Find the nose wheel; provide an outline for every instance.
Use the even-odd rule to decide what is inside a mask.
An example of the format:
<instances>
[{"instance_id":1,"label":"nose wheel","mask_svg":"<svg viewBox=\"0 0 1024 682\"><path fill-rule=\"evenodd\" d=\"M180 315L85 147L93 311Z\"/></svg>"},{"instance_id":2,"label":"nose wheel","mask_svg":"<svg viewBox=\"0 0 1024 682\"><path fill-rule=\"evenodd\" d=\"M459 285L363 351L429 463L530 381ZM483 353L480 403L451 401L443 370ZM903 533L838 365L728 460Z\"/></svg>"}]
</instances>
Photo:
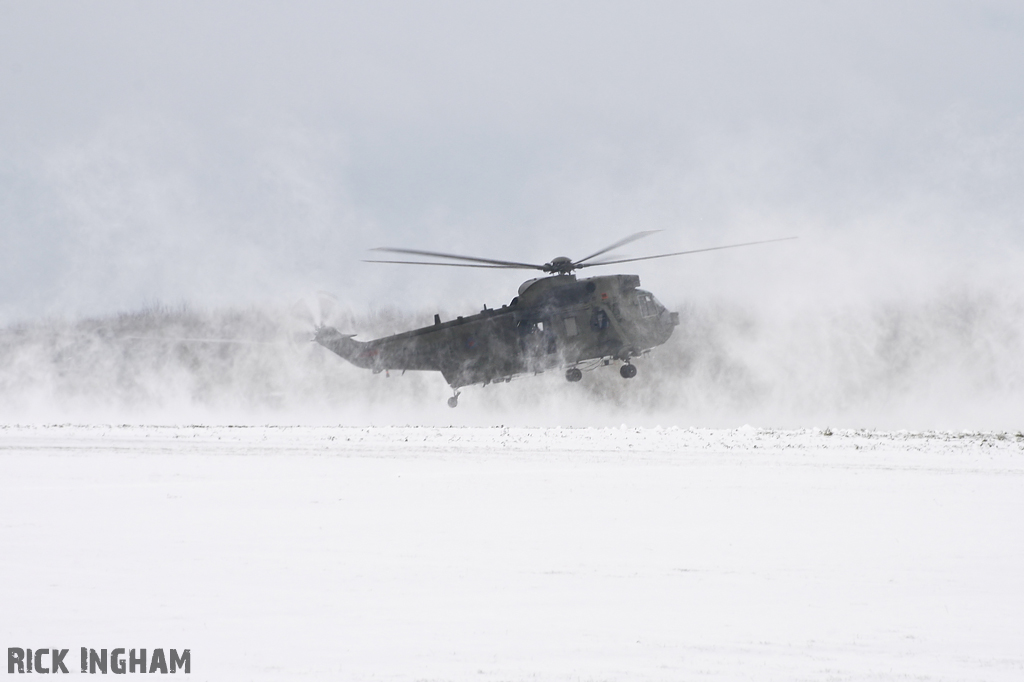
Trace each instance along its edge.
<instances>
[{"instance_id":1,"label":"nose wheel","mask_svg":"<svg viewBox=\"0 0 1024 682\"><path fill-rule=\"evenodd\" d=\"M636 367L629 363L623 365L620 369L620 375L625 379L630 379L636 376L637 372Z\"/></svg>"}]
</instances>

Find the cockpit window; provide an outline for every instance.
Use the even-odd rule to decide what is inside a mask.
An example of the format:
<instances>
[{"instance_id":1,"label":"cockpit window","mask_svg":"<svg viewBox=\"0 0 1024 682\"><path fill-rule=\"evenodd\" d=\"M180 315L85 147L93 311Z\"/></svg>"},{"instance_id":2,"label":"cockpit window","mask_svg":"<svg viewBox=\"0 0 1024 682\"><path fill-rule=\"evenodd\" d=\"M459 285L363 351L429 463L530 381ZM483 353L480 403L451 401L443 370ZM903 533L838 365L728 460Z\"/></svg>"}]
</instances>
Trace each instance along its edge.
<instances>
[{"instance_id":1,"label":"cockpit window","mask_svg":"<svg viewBox=\"0 0 1024 682\"><path fill-rule=\"evenodd\" d=\"M650 317L658 315L658 311L652 295L645 292L640 292L638 295L639 304L642 317Z\"/></svg>"}]
</instances>

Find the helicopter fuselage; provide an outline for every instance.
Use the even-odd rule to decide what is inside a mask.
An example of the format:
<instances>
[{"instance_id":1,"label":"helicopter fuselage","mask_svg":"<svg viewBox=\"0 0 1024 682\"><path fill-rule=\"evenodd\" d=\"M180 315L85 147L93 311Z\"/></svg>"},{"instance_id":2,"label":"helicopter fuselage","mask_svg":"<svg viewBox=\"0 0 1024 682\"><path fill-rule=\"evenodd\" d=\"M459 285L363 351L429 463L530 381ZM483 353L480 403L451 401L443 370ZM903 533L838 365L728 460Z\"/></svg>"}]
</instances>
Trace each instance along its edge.
<instances>
[{"instance_id":1,"label":"helicopter fuselage","mask_svg":"<svg viewBox=\"0 0 1024 682\"><path fill-rule=\"evenodd\" d=\"M437 314L433 325L361 343L329 327L318 330L315 341L357 366L377 372L389 370L416 370L439 371L454 389L468 385L507 381L517 375L534 374L591 360L618 360L626 362L667 341L679 322L678 313L669 312L650 293L640 289L638 275L599 276L580 280L570 273L525 281L511 303L497 308L485 308L477 314L442 322Z\"/></svg>"}]
</instances>

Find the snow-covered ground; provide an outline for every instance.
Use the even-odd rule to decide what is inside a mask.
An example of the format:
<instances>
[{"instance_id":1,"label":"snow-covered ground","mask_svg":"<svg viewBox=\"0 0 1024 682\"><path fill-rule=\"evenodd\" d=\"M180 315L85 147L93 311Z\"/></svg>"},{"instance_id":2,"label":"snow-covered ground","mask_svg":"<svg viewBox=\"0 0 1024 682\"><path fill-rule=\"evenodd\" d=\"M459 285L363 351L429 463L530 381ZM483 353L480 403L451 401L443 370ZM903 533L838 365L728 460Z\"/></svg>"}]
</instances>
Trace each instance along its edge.
<instances>
[{"instance_id":1,"label":"snow-covered ground","mask_svg":"<svg viewBox=\"0 0 1024 682\"><path fill-rule=\"evenodd\" d=\"M78 672L78 647L191 648L193 680L345 679L412 680L1024 680L1024 436L1010 434L781 431L767 430L68 426L0 426L0 635L5 646L70 648L69 669Z\"/></svg>"}]
</instances>

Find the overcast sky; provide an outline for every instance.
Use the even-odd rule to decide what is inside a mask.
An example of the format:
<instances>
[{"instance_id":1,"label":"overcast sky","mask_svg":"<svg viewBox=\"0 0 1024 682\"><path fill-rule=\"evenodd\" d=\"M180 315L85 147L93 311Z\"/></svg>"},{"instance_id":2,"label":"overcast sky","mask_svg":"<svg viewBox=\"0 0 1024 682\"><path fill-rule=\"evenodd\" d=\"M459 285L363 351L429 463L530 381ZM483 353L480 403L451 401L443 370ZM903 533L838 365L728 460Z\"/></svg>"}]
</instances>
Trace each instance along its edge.
<instances>
[{"instance_id":1,"label":"overcast sky","mask_svg":"<svg viewBox=\"0 0 1024 682\"><path fill-rule=\"evenodd\" d=\"M389 304L411 309L505 303L526 273L374 266L359 262L375 246L406 246L542 262L559 255L579 257L636 230L664 230L623 250L636 255L799 234L799 242L630 266L667 303L709 294L762 303L825 301L848 297L917 296L960 285L1020 292L1024 230L1024 6L1014 2L457 3L221 2L0 2L0 321L114 312L158 302L215 306L287 301L322 288L360 309Z\"/></svg>"}]
</instances>

